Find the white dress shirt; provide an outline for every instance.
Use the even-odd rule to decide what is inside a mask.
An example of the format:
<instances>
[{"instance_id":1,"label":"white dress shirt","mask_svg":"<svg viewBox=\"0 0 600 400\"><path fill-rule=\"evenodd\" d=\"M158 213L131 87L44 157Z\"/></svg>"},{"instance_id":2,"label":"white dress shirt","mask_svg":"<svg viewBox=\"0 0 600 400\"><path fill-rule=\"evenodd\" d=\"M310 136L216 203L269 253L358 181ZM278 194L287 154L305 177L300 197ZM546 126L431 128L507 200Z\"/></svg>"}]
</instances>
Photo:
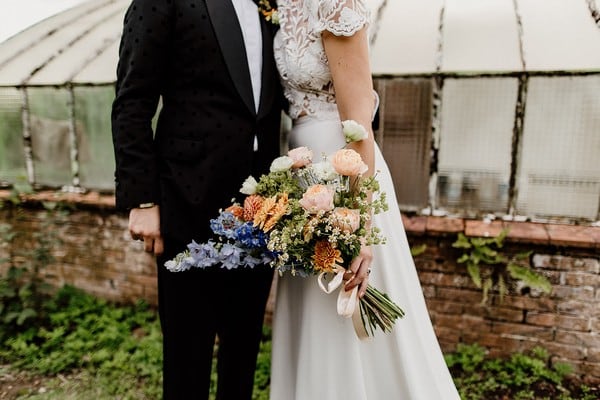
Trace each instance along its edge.
<instances>
[{"instance_id":1,"label":"white dress shirt","mask_svg":"<svg viewBox=\"0 0 600 400\"><path fill-rule=\"evenodd\" d=\"M262 35L260 21L260 16L257 5L251 0L231 0L238 18L241 28L246 49L247 58L254 98L255 110L258 113L260 99L261 87L262 61Z\"/></svg>"}]
</instances>

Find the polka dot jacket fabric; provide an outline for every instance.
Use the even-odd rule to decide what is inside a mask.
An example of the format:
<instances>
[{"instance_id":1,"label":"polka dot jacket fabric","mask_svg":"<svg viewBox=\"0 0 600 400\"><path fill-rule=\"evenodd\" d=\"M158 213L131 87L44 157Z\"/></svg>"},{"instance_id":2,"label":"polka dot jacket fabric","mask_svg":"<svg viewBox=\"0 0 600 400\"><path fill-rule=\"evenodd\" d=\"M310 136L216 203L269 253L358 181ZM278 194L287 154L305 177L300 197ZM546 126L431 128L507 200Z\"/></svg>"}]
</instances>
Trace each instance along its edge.
<instances>
[{"instance_id":1,"label":"polka dot jacket fabric","mask_svg":"<svg viewBox=\"0 0 600 400\"><path fill-rule=\"evenodd\" d=\"M241 31L231 2L227 0L134 0L125 15L117 75L116 95L112 112L112 126L116 163L115 179L117 208L126 209L148 202L161 204L163 235L185 244L193 237L200 240L208 236L208 220L213 217L237 195L242 181L250 174L265 171L271 160L279 154L279 121L282 99L272 52L272 27L261 19L263 39L263 66L261 99L258 114L254 111L250 80ZM161 99L161 109L155 132L150 124ZM258 151L253 151L255 134L258 139Z\"/></svg>"}]
</instances>

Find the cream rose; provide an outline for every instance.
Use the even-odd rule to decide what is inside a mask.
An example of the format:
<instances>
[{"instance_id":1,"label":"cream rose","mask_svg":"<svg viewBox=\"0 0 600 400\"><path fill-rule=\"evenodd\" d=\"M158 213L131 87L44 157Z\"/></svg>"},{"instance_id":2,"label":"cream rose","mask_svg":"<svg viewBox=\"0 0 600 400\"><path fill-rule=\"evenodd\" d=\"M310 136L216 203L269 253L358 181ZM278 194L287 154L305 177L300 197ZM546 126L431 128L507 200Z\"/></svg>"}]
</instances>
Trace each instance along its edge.
<instances>
[{"instance_id":1,"label":"cream rose","mask_svg":"<svg viewBox=\"0 0 600 400\"><path fill-rule=\"evenodd\" d=\"M299 168L304 167L312 162L313 154L312 150L306 147L299 147L288 151L288 156L292 159L294 163L293 162L292 168Z\"/></svg>"},{"instance_id":2,"label":"cream rose","mask_svg":"<svg viewBox=\"0 0 600 400\"><path fill-rule=\"evenodd\" d=\"M285 171L290 169L294 163L294 161L288 156L282 156L273 160L270 167L270 171L273 172L280 172Z\"/></svg>"},{"instance_id":3,"label":"cream rose","mask_svg":"<svg viewBox=\"0 0 600 400\"><path fill-rule=\"evenodd\" d=\"M347 143L364 140L364 139L368 138L368 133L364 126L353 120L346 120L342 122L342 129L346 139Z\"/></svg>"},{"instance_id":4,"label":"cream rose","mask_svg":"<svg viewBox=\"0 0 600 400\"><path fill-rule=\"evenodd\" d=\"M334 227L339 228L342 232L347 233L352 233L358 230L360 226L360 211L355 209L350 209L342 207L338 207L333 210L332 217Z\"/></svg>"},{"instance_id":5,"label":"cream rose","mask_svg":"<svg viewBox=\"0 0 600 400\"><path fill-rule=\"evenodd\" d=\"M318 184L309 187L303 195L301 200L299 202L304 209L310 213L315 214L321 211L331 211L334 207L333 200L334 194L332 189L325 185Z\"/></svg>"},{"instance_id":6,"label":"cream rose","mask_svg":"<svg viewBox=\"0 0 600 400\"><path fill-rule=\"evenodd\" d=\"M342 149L334 153L330 160L337 173L346 176L355 176L364 174L368 170L368 166L363 161L359 153L351 149Z\"/></svg>"},{"instance_id":7,"label":"cream rose","mask_svg":"<svg viewBox=\"0 0 600 400\"><path fill-rule=\"evenodd\" d=\"M244 194L249 195L255 194L256 192L257 187L258 183L255 179L254 177L250 176L243 182L241 189L239 191Z\"/></svg>"}]
</instances>

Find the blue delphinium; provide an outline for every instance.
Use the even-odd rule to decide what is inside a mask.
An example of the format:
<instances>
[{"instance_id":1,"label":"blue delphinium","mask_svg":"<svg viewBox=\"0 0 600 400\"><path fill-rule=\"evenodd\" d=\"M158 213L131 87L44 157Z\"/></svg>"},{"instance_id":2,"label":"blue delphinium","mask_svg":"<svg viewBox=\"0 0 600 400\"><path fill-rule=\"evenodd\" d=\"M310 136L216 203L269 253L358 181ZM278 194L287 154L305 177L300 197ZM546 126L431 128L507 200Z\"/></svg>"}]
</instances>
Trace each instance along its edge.
<instances>
[{"instance_id":1,"label":"blue delphinium","mask_svg":"<svg viewBox=\"0 0 600 400\"><path fill-rule=\"evenodd\" d=\"M240 264L241 258L244 253L242 249L232 244L228 243L224 243L220 249L219 258L223 268L230 269L237 268Z\"/></svg>"},{"instance_id":2,"label":"blue delphinium","mask_svg":"<svg viewBox=\"0 0 600 400\"><path fill-rule=\"evenodd\" d=\"M236 228L235 234L236 238L245 248L257 248L266 247L267 239L267 235L261 230L253 226L253 223L247 222Z\"/></svg>"},{"instance_id":3,"label":"blue delphinium","mask_svg":"<svg viewBox=\"0 0 600 400\"><path fill-rule=\"evenodd\" d=\"M200 244L193 241L188 246L191 258L193 258L194 262L194 266L201 268L205 268L217 264L219 261L219 251L215 247L215 242L211 240L206 243L202 243Z\"/></svg>"},{"instance_id":4,"label":"blue delphinium","mask_svg":"<svg viewBox=\"0 0 600 400\"><path fill-rule=\"evenodd\" d=\"M235 239L236 234L236 230L242 223L230 212L225 211L220 214L218 218L210 220L210 226L213 232L219 236L223 236L230 239Z\"/></svg>"}]
</instances>

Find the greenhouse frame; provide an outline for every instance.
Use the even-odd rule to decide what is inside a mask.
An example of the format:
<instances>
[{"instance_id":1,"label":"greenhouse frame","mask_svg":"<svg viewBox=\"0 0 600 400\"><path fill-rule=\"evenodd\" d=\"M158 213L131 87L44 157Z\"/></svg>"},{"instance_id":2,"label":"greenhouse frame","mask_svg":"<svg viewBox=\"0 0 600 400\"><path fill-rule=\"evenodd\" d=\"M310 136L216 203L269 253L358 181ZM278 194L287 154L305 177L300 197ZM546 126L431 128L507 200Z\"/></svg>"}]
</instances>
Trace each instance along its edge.
<instances>
[{"instance_id":1,"label":"greenhouse frame","mask_svg":"<svg viewBox=\"0 0 600 400\"><path fill-rule=\"evenodd\" d=\"M404 211L435 215L490 216L508 219L594 224L600 219L600 8L599 0L368 0L373 14L370 29L373 78L382 101L376 126L376 136L394 176L399 203ZM9 187L24 179L38 189L112 192L114 162L110 130L110 113L123 17L130 0L91 0L49 18L0 43L0 185Z\"/></svg>"}]
</instances>

